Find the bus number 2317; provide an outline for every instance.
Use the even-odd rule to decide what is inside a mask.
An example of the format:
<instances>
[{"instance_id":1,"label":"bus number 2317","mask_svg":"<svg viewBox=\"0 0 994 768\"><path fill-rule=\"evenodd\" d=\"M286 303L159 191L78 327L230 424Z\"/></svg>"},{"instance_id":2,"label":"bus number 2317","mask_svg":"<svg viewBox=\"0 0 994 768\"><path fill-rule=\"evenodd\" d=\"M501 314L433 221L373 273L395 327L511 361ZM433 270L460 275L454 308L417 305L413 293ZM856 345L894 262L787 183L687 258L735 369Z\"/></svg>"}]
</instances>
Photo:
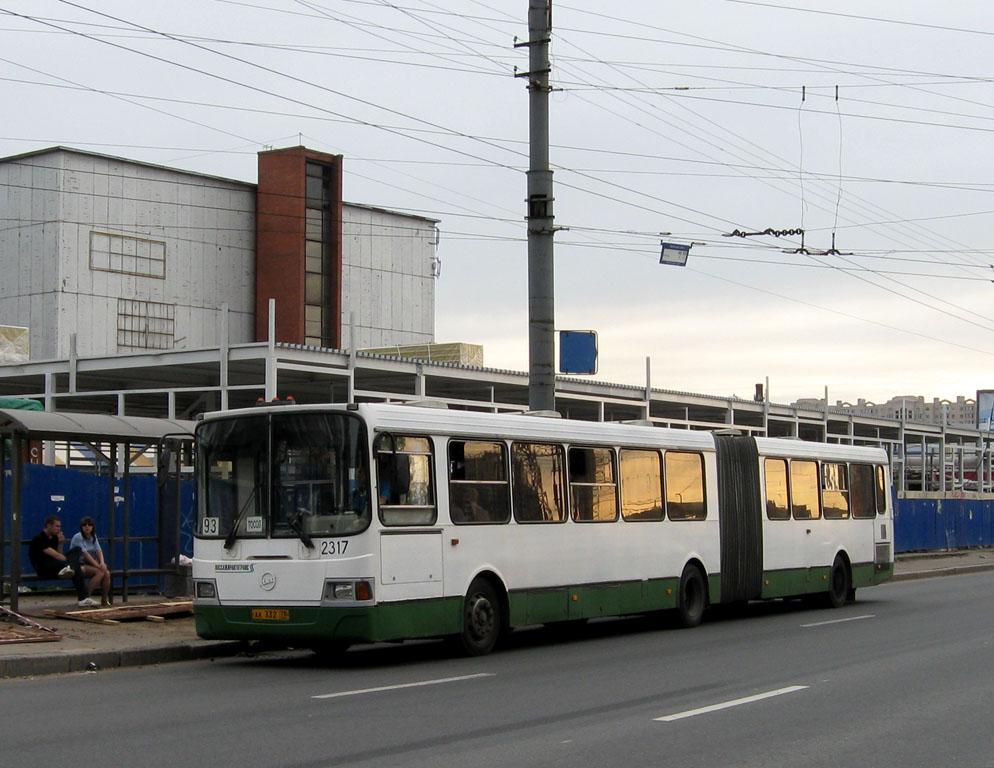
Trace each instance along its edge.
<instances>
[{"instance_id":1,"label":"bus number 2317","mask_svg":"<svg viewBox=\"0 0 994 768\"><path fill-rule=\"evenodd\" d=\"M348 540L334 540L321 542L321 555L344 555L347 549L349 542Z\"/></svg>"}]
</instances>

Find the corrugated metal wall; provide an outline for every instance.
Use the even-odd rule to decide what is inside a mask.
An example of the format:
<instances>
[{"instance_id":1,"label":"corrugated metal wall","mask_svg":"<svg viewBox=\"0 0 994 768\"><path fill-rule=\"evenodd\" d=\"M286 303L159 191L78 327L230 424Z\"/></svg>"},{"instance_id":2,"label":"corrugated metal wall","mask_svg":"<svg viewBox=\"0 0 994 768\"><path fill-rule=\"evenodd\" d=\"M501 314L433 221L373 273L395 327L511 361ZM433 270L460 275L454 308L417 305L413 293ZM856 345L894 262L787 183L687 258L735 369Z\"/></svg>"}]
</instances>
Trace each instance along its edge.
<instances>
[{"instance_id":1,"label":"corrugated metal wall","mask_svg":"<svg viewBox=\"0 0 994 768\"><path fill-rule=\"evenodd\" d=\"M62 521L63 533L68 541L79 529L79 520L85 516L93 517L106 559L112 553L111 564L116 571L124 565L122 538L125 532L124 519L123 480L119 478L115 481L114 546L108 546L110 517L109 500L110 485L107 478L58 467L24 464L22 495L22 537L28 541L41 530L48 515L57 515ZM128 570L155 569L160 568L159 553L160 528L157 481L153 475L136 475L129 478ZM193 539L193 482L184 479L181 492L180 553L192 557ZM10 478L8 474L4 486L4 574L10 573L9 541L11 530L10 505ZM162 542L169 550L175 538L175 519L163 521ZM33 573L28 556L28 546L23 544L21 554L23 573ZM129 579L130 583L159 583L156 576Z\"/></svg>"},{"instance_id":2,"label":"corrugated metal wall","mask_svg":"<svg viewBox=\"0 0 994 768\"><path fill-rule=\"evenodd\" d=\"M994 545L994 500L987 499L931 498L898 498L895 505L895 552L936 550Z\"/></svg>"}]
</instances>

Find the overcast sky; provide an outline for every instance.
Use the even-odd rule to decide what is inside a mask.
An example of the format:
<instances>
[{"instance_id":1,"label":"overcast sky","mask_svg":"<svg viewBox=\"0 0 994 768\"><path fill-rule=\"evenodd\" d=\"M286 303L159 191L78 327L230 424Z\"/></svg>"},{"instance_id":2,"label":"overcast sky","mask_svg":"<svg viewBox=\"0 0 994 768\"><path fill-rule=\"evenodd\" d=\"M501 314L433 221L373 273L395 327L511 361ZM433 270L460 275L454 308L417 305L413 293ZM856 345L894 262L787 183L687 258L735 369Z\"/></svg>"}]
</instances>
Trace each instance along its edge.
<instances>
[{"instance_id":1,"label":"overcast sky","mask_svg":"<svg viewBox=\"0 0 994 768\"><path fill-rule=\"evenodd\" d=\"M994 14L982 0L875 2L700 0L690 2L571 0L553 8L551 127L556 204L556 328L599 332L599 380L641 385L651 357L651 384L664 389L751 397L755 383L768 380L773 401L828 395L832 402L906 394L951 398L994 386L994 45ZM528 370L525 212L528 93L513 71L527 69L527 54L513 42L527 39L527 0L171 0L167 2L0 0L0 156L58 144L254 182L259 149L298 145L345 155L345 200L423 214L441 220L435 339L483 344L488 367ZM686 268L658 265L660 240L694 245ZM800 236L725 236L769 229L806 231Z\"/></svg>"}]
</instances>

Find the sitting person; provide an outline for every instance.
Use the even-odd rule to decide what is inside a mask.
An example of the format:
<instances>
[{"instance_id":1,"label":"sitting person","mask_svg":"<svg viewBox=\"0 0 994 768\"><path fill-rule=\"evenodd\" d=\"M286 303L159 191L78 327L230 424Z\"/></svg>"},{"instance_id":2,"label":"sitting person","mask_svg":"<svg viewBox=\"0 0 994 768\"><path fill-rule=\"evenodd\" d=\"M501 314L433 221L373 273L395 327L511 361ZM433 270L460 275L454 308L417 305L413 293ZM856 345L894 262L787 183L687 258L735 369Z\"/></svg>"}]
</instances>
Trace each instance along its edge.
<instances>
[{"instance_id":1,"label":"sitting person","mask_svg":"<svg viewBox=\"0 0 994 768\"><path fill-rule=\"evenodd\" d=\"M101 588L101 605L106 606L110 605L111 574L105 562L101 547L97 537L93 518L86 516L81 519L80 526L80 532L75 534L70 544L70 553L77 548L81 549L80 566L84 576L90 580L88 586L87 597L93 605L91 597L97 586Z\"/></svg>"},{"instance_id":2,"label":"sitting person","mask_svg":"<svg viewBox=\"0 0 994 768\"><path fill-rule=\"evenodd\" d=\"M29 546L29 558L36 573L42 579L72 578L80 606L96 605L87 597L83 574L80 568L79 561L81 550L70 549L66 556L61 552L66 540L62 534L60 518L51 514L45 520L43 530L32 539Z\"/></svg>"}]
</instances>

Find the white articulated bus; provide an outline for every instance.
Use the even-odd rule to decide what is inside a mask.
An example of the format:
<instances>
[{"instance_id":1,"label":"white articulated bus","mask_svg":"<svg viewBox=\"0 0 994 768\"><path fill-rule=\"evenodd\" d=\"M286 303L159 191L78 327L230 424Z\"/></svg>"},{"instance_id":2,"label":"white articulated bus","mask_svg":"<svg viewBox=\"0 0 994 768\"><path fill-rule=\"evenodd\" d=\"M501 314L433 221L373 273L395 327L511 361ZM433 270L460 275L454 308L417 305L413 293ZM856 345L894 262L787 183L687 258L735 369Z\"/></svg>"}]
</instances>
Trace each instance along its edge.
<instances>
[{"instance_id":1,"label":"white articulated bus","mask_svg":"<svg viewBox=\"0 0 994 768\"><path fill-rule=\"evenodd\" d=\"M194 566L196 626L201 637L273 641L332 652L356 643L451 635L468 654L489 653L503 633L518 626L672 610L683 626L696 626L710 604L813 595L836 607L855 597L855 588L879 583L893 576L893 519L887 456L882 449L512 414L491 414L394 404L274 405L207 415L197 427L198 497Z\"/></svg>"}]
</instances>

